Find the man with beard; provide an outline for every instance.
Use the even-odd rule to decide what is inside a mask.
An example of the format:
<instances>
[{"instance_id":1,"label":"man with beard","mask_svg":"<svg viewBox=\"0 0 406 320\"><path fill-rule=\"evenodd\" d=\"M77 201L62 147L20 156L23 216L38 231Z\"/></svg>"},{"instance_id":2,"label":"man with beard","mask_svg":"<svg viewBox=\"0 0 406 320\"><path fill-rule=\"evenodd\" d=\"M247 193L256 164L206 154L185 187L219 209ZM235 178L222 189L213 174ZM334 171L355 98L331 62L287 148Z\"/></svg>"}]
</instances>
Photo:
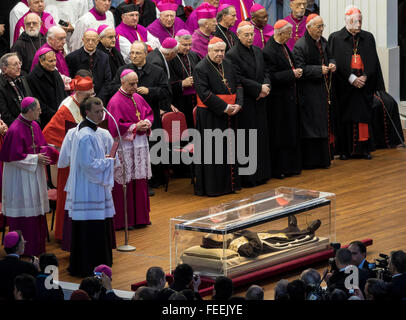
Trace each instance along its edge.
<instances>
[{"instance_id":1,"label":"man with beard","mask_svg":"<svg viewBox=\"0 0 406 320\"><path fill-rule=\"evenodd\" d=\"M302 134L303 167L308 169L315 168L326 168L330 167L331 161L334 157L334 148L335 139L333 131L333 97L331 85L331 81L332 73L336 71L336 64L334 59L329 55L327 41L322 36L324 28L324 23L322 18L315 14L311 14L307 19L307 31L304 37L297 42L294 49L293 54L297 67L303 69L303 75L300 80L299 85L300 93L299 97L301 114Z\"/></svg>"},{"instance_id":2,"label":"man with beard","mask_svg":"<svg viewBox=\"0 0 406 320\"><path fill-rule=\"evenodd\" d=\"M297 41L302 38L306 31L306 24L305 11L307 7L307 0L291 0L290 2L291 14L283 19L287 21L293 26L293 30L291 38L287 43L288 48L292 51Z\"/></svg>"},{"instance_id":3,"label":"man with beard","mask_svg":"<svg viewBox=\"0 0 406 320\"><path fill-rule=\"evenodd\" d=\"M197 102L196 127L202 136L200 156L200 164L195 164L195 174L196 178L195 191L196 195L217 196L235 192L240 189L240 180L236 163L236 150L232 148L233 142L235 147L236 114L241 110L243 102L243 89L235 72L232 64L224 59L226 44L219 38L215 37L210 40L207 56L196 65L193 75L197 96ZM205 140L205 130L215 130L220 128L223 143L220 143L220 148L214 147L210 151L216 150L223 153L219 155L213 154L208 160L204 149L210 148L215 140L212 136ZM223 161L220 165L214 158L222 156ZM235 134L231 134L230 129ZM224 141L224 136L228 138ZM209 160L209 164L205 161Z\"/></svg>"},{"instance_id":4,"label":"man with beard","mask_svg":"<svg viewBox=\"0 0 406 320\"><path fill-rule=\"evenodd\" d=\"M337 149L341 159L345 160L351 157L371 159L370 152L375 149L371 140L371 108L373 103L374 93L385 89L381 68L376 48L375 40L372 34L362 30L362 13L357 7L351 6L346 10L345 15L346 26L341 30L330 35L329 42L330 48L332 55L337 62L337 67L336 86L339 108L338 114L339 118L338 143Z\"/></svg>"},{"instance_id":5,"label":"man with beard","mask_svg":"<svg viewBox=\"0 0 406 320\"><path fill-rule=\"evenodd\" d=\"M266 73L264 59L261 49L253 45L254 31L254 27L249 21L244 21L239 24L237 31L239 42L227 53L226 58L231 61L239 77L244 90L244 96L243 107L237 116L239 129L244 129L245 137L245 156L248 156L248 152L251 148L249 138L249 130L256 130L257 134L256 146L257 150L256 159L256 170L254 174L241 176L242 184L243 187L252 187L266 183L267 180L271 178L271 162L269 144L266 103L266 98L270 92L270 81Z\"/></svg>"},{"instance_id":6,"label":"man with beard","mask_svg":"<svg viewBox=\"0 0 406 320\"><path fill-rule=\"evenodd\" d=\"M195 67L200 60L199 56L194 52L190 50L192 43L192 36L188 30L179 30L175 38L178 42L178 52L175 58L168 63L171 71L171 80L170 82L172 90L172 104L180 111L185 114L188 128L194 128L193 115L193 109L196 104L196 92L194 87L193 74Z\"/></svg>"},{"instance_id":7,"label":"man with beard","mask_svg":"<svg viewBox=\"0 0 406 320\"><path fill-rule=\"evenodd\" d=\"M179 30L187 28L185 24L180 18L176 17L176 11L179 5L169 0L162 0L156 5L160 11L159 19L157 19L147 27L148 31L154 36L158 38L161 44L168 37L175 38L175 35Z\"/></svg>"},{"instance_id":8,"label":"man with beard","mask_svg":"<svg viewBox=\"0 0 406 320\"><path fill-rule=\"evenodd\" d=\"M29 13L24 19L25 30L11 48L11 52L17 52L22 60L22 65L21 69L28 73L30 72L32 63L36 52L38 51L41 46L45 44L45 37L40 33L41 21L40 17L34 13Z\"/></svg>"},{"instance_id":9,"label":"man with beard","mask_svg":"<svg viewBox=\"0 0 406 320\"><path fill-rule=\"evenodd\" d=\"M212 34L215 32L217 23L216 20L216 8L207 3L203 3L196 11L197 11L196 15L199 27L199 28L194 31L192 37L192 46L191 50L195 52L202 58L206 56L208 49L208 45L210 40L213 36Z\"/></svg>"},{"instance_id":10,"label":"man with beard","mask_svg":"<svg viewBox=\"0 0 406 320\"><path fill-rule=\"evenodd\" d=\"M236 16L236 11L234 6L229 4L224 4L219 7L216 18L217 22L216 31L213 35L223 40L226 44L226 53L235 45L238 43L238 38L234 32L229 29L235 25L237 19Z\"/></svg>"},{"instance_id":11,"label":"man with beard","mask_svg":"<svg viewBox=\"0 0 406 320\"><path fill-rule=\"evenodd\" d=\"M297 64L294 59L292 54L286 44L291 37L292 31L292 25L285 20L278 20L274 27L275 33L269 40L263 50L267 71L272 83L272 89L269 96L268 122L269 126L272 170L272 176L279 179L300 173L302 167L300 134L297 83L303 73L303 69L295 67Z\"/></svg>"},{"instance_id":12,"label":"man with beard","mask_svg":"<svg viewBox=\"0 0 406 320\"><path fill-rule=\"evenodd\" d=\"M24 30L25 26L24 25L24 17L30 13L35 13L40 17L42 21L40 31L45 36L49 28L56 25L52 16L48 13L44 11L45 7L44 0L27 0L27 2L29 9L27 13L23 15L17 23L14 30L14 35L12 43L14 44L17 40Z\"/></svg>"},{"instance_id":13,"label":"man with beard","mask_svg":"<svg viewBox=\"0 0 406 320\"><path fill-rule=\"evenodd\" d=\"M268 24L268 14L265 8L259 4L256 4L251 7L250 14L251 12L251 23L255 26L254 33L254 40L253 45L263 49L269 38L273 35L274 31L273 27Z\"/></svg>"}]
</instances>

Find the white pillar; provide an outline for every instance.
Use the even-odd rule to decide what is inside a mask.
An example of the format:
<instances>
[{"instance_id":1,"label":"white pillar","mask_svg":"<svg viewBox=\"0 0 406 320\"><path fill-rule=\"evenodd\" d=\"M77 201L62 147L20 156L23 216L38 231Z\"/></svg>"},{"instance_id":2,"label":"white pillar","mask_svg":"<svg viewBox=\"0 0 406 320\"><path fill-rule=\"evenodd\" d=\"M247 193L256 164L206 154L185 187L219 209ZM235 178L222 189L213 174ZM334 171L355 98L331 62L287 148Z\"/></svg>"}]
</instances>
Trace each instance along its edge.
<instances>
[{"instance_id":1,"label":"white pillar","mask_svg":"<svg viewBox=\"0 0 406 320\"><path fill-rule=\"evenodd\" d=\"M398 46L398 0L320 0L320 14L323 18L327 26L324 33L324 37L328 38L329 34L342 29L345 25L344 20L345 8L352 4L357 6L361 9L363 16L363 30L369 31L374 35L385 81L386 90L399 102L400 92L400 67L399 63L400 49Z\"/></svg>"}]
</instances>

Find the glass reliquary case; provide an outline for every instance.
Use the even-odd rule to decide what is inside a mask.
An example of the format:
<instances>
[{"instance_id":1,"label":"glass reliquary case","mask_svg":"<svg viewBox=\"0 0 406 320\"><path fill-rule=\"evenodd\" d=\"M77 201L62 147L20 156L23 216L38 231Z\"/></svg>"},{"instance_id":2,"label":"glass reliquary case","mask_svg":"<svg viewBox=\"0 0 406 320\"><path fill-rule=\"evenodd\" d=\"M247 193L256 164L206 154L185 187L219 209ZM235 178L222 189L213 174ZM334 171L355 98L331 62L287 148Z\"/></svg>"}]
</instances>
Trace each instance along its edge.
<instances>
[{"instance_id":1,"label":"glass reliquary case","mask_svg":"<svg viewBox=\"0 0 406 320\"><path fill-rule=\"evenodd\" d=\"M320 251L328 249L331 242L335 242L335 194L323 192L281 187L263 193L257 194L245 199L234 201L170 219L170 267L173 271L178 264L185 263L191 265L194 271L200 275L213 278L222 275L232 278L260 269L282 263Z\"/></svg>"}]
</instances>

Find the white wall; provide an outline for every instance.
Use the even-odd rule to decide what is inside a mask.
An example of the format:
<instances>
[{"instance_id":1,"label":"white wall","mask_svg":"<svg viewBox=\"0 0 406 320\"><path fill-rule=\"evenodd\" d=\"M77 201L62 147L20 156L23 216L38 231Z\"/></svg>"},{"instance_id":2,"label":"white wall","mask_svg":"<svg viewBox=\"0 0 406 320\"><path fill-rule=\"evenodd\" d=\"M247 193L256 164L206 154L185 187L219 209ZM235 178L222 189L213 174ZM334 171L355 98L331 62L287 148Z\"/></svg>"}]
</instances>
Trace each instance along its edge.
<instances>
[{"instance_id":1,"label":"white wall","mask_svg":"<svg viewBox=\"0 0 406 320\"><path fill-rule=\"evenodd\" d=\"M399 102L400 83L399 85L400 77L399 57L400 51L398 45L398 0L320 0L320 14L323 18L327 26L324 33L324 37L328 38L329 34L344 28L344 18L345 8L349 5L353 4L359 7L363 14L363 29L370 32L375 36L378 53L380 59L386 87L386 90Z\"/></svg>"}]
</instances>

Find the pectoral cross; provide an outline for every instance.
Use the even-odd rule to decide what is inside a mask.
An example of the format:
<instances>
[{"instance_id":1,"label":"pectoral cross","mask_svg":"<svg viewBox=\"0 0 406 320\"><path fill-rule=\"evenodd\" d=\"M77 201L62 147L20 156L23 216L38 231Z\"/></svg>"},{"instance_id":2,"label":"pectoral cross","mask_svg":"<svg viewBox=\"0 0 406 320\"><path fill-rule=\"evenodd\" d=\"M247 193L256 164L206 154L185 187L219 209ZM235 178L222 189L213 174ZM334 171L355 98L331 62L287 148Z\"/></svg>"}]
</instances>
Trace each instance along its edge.
<instances>
[{"instance_id":1,"label":"pectoral cross","mask_svg":"<svg viewBox=\"0 0 406 320\"><path fill-rule=\"evenodd\" d=\"M35 143L33 128L30 124L30 126L32 138L33 143L31 147L33 148L34 152L35 154L36 152L37 145Z\"/></svg>"},{"instance_id":2,"label":"pectoral cross","mask_svg":"<svg viewBox=\"0 0 406 320\"><path fill-rule=\"evenodd\" d=\"M36 148L37 146L33 140L33 143L31 147L33 148L34 152L35 154L36 152Z\"/></svg>"},{"instance_id":3,"label":"pectoral cross","mask_svg":"<svg viewBox=\"0 0 406 320\"><path fill-rule=\"evenodd\" d=\"M136 115L139 121L140 119L141 121L140 117L140 113L137 108L136 113Z\"/></svg>"}]
</instances>

